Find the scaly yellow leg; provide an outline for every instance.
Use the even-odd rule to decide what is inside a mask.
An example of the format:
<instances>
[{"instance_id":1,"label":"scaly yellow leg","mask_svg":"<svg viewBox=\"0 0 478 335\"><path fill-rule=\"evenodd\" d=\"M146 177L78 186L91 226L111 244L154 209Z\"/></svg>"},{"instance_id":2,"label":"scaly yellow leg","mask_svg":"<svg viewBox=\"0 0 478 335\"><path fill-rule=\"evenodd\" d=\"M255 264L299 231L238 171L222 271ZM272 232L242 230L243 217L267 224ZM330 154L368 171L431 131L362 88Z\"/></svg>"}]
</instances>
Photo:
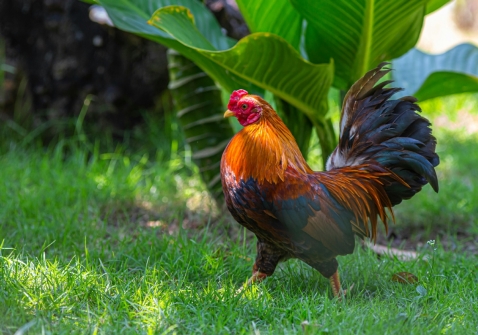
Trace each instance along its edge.
<instances>
[{"instance_id":1,"label":"scaly yellow leg","mask_svg":"<svg viewBox=\"0 0 478 335\"><path fill-rule=\"evenodd\" d=\"M256 270L248 281L246 285L246 286L250 286L252 284L257 282L258 283L262 282L267 276L267 274L257 271Z\"/></svg>"},{"instance_id":2,"label":"scaly yellow leg","mask_svg":"<svg viewBox=\"0 0 478 335\"><path fill-rule=\"evenodd\" d=\"M340 282L340 278L337 270L329 279L332 289L334 297L340 299L347 294L347 290L349 293L352 289L354 285L352 284L350 288L346 290L342 290Z\"/></svg>"},{"instance_id":3,"label":"scaly yellow leg","mask_svg":"<svg viewBox=\"0 0 478 335\"><path fill-rule=\"evenodd\" d=\"M249 279L246 284L236 291L236 294L238 294L242 292L245 288L250 286L254 283L259 283L263 281L268 275L264 273L258 271L254 271L252 276Z\"/></svg>"},{"instance_id":4,"label":"scaly yellow leg","mask_svg":"<svg viewBox=\"0 0 478 335\"><path fill-rule=\"evenodd\" d=\"M340 278L337 270L329 279L333 293L334 297L341 297L343 293L341 289Z\"/></svg>"}]
</instances>

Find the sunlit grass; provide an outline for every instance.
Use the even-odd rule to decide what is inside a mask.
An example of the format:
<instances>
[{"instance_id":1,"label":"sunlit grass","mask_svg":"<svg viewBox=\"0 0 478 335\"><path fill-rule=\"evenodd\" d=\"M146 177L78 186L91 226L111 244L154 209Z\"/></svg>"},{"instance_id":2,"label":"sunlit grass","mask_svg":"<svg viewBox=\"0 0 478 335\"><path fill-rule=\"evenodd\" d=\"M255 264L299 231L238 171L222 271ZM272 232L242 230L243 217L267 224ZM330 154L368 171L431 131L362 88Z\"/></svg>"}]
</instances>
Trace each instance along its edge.
<instances>
[{"instance_id":1,"label":"sunlit grass","mask_svg":"<svg viewBox=\"0 0 478 335\"><path fill-rule=\"evenodd\" d=\"M478 197L475 187L478 135L460 128L446 127L447 120L435 121L444 115L456 126L460 110L474 116L478 113L473 107L477 99L465 95L422 103L424 114L438 124L434 129L438 139L440 192L437 196L428 186L419 195L397 207L397 227L420 227L425 242L418 259L410 262L378 257L369 250L358 248L353 255L339 258L342 280L345 287L355 286L345 302L332 300L328 282L304 263L293 261L282 264L272 277L240 295L235 294L250 274L255 244L253 240L244 241L241 227L236 229L236 234L226 234L229 218L206 206L204 188L179 152L168 162L150 150L132 151L125 146L114 147L107 153L93 150L95 146L73 141L49 146L21 145L6 139L1 147L0 166L0 334L14 334L18 329L34 334L294 334L475 334L478 328L478 311L475 307L478 296L478 261L458 244L453 252L445 251L441 242L426 244L435 225L445 234L463 231L476 241L478 234L476 205ZM405 285L391 281L392 274L403 271L411 272L419 278L419 284ZM202 227L194 230L185 230L189 226Z\"/></svg>"},{"instance_id":2,"label":"sunlit grass","mask_svg":"<svg viewBox=\"0 0 478 335\"><path fill-rule=\"evenodd\" d=\"M70 258L60 256L48 256L51 246L38 256L3 248L0 265L2 301L0 322L3 333L12 333L23 325L31 325L33 333L97 333L111 334L186 333L245 334L257 332L274 334L301 333L304 326L310 333L341 333L412 334L449 332L453 334L476 331L478 314L473 306L477 297L476 274L469 258L462 255L428 249L426 258L409 263L386 259L378 260L375 255L359 250L354 255L340 258L343 284L356 286L345 303L331 300L327 281L308 267L294 260L282 265L274 277L240 295L234 294L249 272L250 263L242 259L244 254L252 256L253 250L251 244L244 250L240 244L217 236L214 231L204 234L169 236L150 229L138 228L133 239L104 244L100 254L87 248ZM392 283L390 277L397 271L411 271L420 278L420 286ZM92 235L85 237L86 244L101 237Z\"/></svg>"}]
</instances>

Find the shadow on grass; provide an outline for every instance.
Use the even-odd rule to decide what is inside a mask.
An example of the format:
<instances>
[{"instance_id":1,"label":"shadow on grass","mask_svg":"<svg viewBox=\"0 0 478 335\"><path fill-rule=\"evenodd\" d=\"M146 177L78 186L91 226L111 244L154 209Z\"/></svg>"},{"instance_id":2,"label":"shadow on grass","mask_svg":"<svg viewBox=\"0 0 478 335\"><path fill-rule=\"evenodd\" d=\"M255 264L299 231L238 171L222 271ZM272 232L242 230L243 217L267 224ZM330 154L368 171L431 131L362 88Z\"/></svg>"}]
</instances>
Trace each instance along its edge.
<instances>
[{"instance_id":1,"label":"shadow on grass","mask_svg":"<svg viewBox=\"0 0 478 335\"><path fill-rule=\"evenodd\" d=\"M437 150L441 161L437 169L440 186L439 194L435 194L428 184L419 194L397 206L395 210L397 220L396 224L391 226L387 235L382 233L378 241L382 244L391 243L392 246L410 249L420 248L429 240L439 240L447 250L454 250L463 245L462 251L473 253L478 253L478 247L478 192L477 188L478 172L476 166L478 159L478 133L471 136L461 136L455 132L445 131L439 133Z\"/></svg>"}]
</instances>

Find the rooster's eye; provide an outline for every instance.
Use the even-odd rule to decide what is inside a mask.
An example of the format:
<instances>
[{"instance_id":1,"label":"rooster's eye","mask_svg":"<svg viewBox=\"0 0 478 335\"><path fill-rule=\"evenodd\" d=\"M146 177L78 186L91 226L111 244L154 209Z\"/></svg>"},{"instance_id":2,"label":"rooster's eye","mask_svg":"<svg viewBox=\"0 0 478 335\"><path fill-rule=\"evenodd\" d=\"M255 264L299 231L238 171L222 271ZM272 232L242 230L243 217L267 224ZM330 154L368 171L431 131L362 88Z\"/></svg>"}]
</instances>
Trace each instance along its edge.
<instances>
[{"instance_id":1,"label":"rooster's eye","mask_svg":"<svg viewBox=\"0 0 478 335\"><path fill-rule=\"evenodd\" d=\"M247 104L242 104L241 108L244 110L247 109L248 105L247 107Z\"/></svg>"}]
</instances>

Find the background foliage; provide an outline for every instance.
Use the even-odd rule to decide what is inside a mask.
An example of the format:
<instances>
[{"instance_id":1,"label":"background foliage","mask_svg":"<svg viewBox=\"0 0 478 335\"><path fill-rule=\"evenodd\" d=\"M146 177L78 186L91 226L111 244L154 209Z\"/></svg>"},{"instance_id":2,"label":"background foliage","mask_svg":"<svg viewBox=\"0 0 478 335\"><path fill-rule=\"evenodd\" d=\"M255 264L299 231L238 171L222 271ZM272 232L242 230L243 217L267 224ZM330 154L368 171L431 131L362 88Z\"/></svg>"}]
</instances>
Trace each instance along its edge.
<instances>
[{"instance_id":1,"label":"background foliage","mask_svg":"<svg viewBox=\"0 0 478 335\"><path fill-rule=\"evenodd\" d=\"M333 1L281 0L277 2L240 0L238 4L252 33L239 41L235 41L225 36L208 10L195 0L170 1L146 0L97 0L99 4L105 7L114 24L119 28L154 40L176 50L197 64L226 92L241 88L262 95L267 91L294 107L296 113L304 113L306 117L289 117L284 120L297 136L311 122L317 133L323 156L327 157L336 145L336 138L328 110L328 96L332 87L341 91L340 99L350 86L367 71L384 61L390 61L403 55L416 44L422 27L424 16L442 6L447 1L399 1L389 2L373 0ZM434 66L418 67L428 56L413 50L393 63L397 68L397 80L411 90L415 89L422 99L476 90L476 63L460 46L457 50L441 56ZM432 74L437 71L450 70L450 63L457 64L456 54L462 55L459 63L465 65L453 68L456 73ZM448 91L440 87L442 79L441 75L453 81ZM310 146L306 139L299 141L303 153ZM278 104L278 110L288 105ZM407 76L411 72L415 77Z\"/></svg>"}]
</instances>

